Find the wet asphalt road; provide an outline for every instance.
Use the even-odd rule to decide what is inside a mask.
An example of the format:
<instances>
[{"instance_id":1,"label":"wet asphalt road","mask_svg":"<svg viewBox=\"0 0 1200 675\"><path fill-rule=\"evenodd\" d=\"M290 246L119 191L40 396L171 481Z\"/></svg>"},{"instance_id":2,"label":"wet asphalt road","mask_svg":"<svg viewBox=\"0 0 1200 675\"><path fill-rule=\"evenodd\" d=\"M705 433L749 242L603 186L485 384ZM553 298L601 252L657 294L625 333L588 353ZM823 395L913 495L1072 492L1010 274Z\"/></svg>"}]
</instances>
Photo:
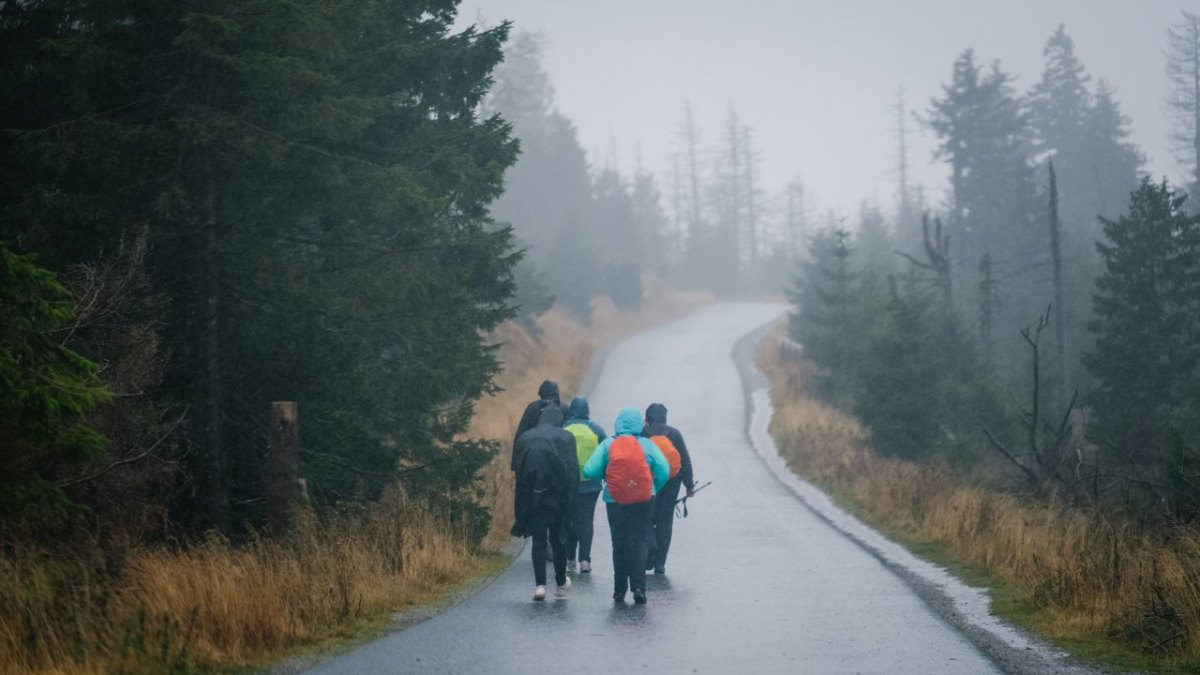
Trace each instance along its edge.
<instances>
[{"instance_id":1,"label":"wet asphalt road","mask_svg":"<svg viewBox=\"0 0 1200 675\"><path fill-rule=\"evenodd\" d=\"M690 517L677 521L666 576L647 575L649 604L640 606L612 602L611 547L603 505L597 506L592 575L576 574L568 598L531 601L534 584L528 549L493 583L445 613L318 665L311 673L767 673L991 673L999 670L961 635L942 620L875 557L820 519L768 471L747 441L744 391L730 353L736 340L785 312L784 305L723 303L621 343L609 353L591 395L593 417L610 432L618 408L662 402L669 408L668 422L680 428L692 453L697 481L714 483L689 502Z\"/></svg>"}]
</instances>

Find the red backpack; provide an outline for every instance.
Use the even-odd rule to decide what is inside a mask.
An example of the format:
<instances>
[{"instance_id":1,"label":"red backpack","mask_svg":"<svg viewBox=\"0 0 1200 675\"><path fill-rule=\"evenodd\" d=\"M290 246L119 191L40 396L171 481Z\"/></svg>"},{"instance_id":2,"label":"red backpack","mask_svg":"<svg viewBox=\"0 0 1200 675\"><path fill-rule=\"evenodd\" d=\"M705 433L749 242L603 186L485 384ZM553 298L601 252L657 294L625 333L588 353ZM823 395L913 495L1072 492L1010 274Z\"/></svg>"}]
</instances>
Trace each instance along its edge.
<instances>
[{"instance_id":1,"label":"red backpack","mask_svg":"<svg viewBox=\"0 0 1200 675\"><path fill-rule=\"evenodd\" d=\"M664 435L656 435L649 437L661 451L668 463L669 467L669 478L674 478L679 472L681 468L681 456L679 452L668 437Z\"/></svg>"},{"instance_id":2,"label":"red backpack","mask_svg":"<svg viewBox=\"0 0 1200 675\"><path fill-rule=\"evenodd\" d=\"M648 502L653 497L653 478L642 447L634 435L620 435L615 437L609 448L608 464L605 473L605 479L609 494L616 503L624 505Z\"/></svg>"}]
</instances>

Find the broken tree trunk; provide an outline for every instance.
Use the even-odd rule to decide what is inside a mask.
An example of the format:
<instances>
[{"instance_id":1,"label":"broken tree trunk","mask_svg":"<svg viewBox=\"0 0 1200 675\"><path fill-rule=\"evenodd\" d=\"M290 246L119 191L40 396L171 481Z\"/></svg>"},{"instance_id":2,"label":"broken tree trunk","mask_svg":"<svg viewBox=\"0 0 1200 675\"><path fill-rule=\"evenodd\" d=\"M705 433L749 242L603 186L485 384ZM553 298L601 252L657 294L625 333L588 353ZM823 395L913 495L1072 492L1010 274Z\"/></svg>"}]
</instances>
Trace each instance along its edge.
<instances>
[{"instance_id":1,"label":"broken tree trunk","mask_svg":"<svg viewBox=\"0 0 1200 675\"><path fill-rule=\"evenodd\" d=\"M269 418L270 445L265 495L269 530L276 535L288 534L293 530L295 522L295 511L298 499L297 465L298 461L297 407L295 401L271 402Z\"/></svg>"}]
</instances>

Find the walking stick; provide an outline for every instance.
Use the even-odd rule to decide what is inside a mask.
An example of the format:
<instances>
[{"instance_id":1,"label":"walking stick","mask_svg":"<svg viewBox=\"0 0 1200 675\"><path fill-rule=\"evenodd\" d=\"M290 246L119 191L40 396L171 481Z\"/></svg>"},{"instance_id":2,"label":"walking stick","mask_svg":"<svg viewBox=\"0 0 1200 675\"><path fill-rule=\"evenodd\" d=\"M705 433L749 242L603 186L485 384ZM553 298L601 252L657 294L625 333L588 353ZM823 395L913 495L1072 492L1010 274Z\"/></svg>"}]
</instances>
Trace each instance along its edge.
<instances>
[{"instance_id":1,"label":"walking stick","mask_svg":"<svg viewBox=\"0 0 1200 675\"><path fill-rule=\"evenodd\" d=\"M689 496L693 496L701 490L713 483L709 481L692 490L690 495L677 499L675 503L675 514L677 518L686 518L688 515L688 511L686 502Z\"/></svg>"}]
</instances>

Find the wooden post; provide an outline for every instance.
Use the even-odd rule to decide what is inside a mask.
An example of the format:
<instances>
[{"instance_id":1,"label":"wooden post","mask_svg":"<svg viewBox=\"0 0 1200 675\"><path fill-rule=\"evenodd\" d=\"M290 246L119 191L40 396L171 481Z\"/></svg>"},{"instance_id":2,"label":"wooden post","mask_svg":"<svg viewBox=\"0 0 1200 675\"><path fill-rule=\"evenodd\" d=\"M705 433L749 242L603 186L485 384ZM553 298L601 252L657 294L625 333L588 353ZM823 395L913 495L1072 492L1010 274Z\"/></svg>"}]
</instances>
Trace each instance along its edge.
<instances>
[{"instance_id":1,"label":"wooden post","mask_svg":"<svg viewBox=\"0 0 1200 675\"><path fill-rule=\"evenodd\" d=\"M278 535L290 533L294 529L297 497L297 472L298 456L297 407L295 401L271 402L269 418L270 445L265 490L268 526L271 533Z\"/></svg>"}]
</instances>

